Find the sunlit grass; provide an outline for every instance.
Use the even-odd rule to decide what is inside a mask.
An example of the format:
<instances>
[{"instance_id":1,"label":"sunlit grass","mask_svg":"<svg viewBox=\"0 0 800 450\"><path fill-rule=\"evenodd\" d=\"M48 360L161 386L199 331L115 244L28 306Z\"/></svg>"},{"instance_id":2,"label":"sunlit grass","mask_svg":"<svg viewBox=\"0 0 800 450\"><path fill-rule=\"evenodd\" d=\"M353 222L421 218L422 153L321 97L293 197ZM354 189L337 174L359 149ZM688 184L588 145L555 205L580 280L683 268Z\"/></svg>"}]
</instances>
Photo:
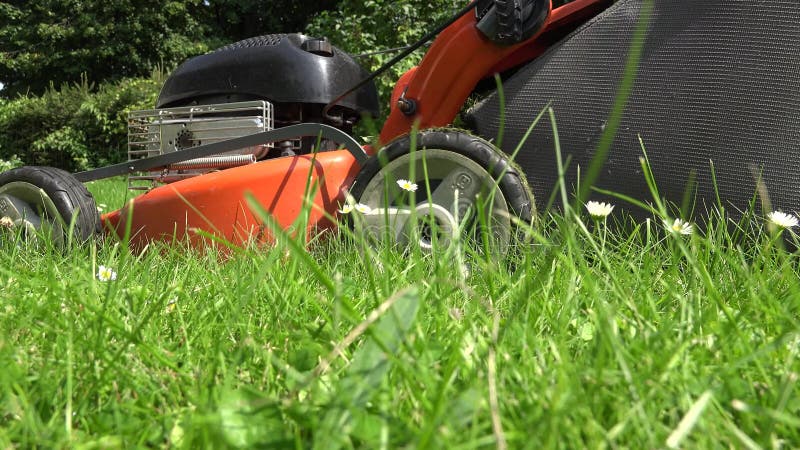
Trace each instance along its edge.
<instances>
[{"instance_id":1,"label":"sunlit grass","mask_svg":"<svg viewBox=\"0 0 800 450\"><path fill-rule=\"evenodd\" d=\"M658 218L640 224L616 215L602 221L573 211L545 216L534 229L536 237L516 251L509 263L472 257L466 272L451 254L402 253L388 248L369 249L361 240L332 236L312 246L310 258L297 258L295 247L253 248L222 263L216 252L154 245L143 254L126 254L113 242L63 253L51 248L17 246L5 239L0 254L0 446L128 448L132 446L382 448L459 448L492 447L503 441L510 448L622 446L631 448L690 447L796 447L800 442L797 370L800 294L797 254L786 250L759 218L739 225L748 233L734 240L731 226L716 217L690 235L667 232ZM121 182L90 184L100 203L118 205L125 188ZM100 264L116 271L117 280L101 281L97 276Z\"/></svg>"},{"instance_id":2,"label":"sunlit grass","mask_svg":"<svg viewBox=\"0 0 800 450\"><path fill-rule=\"evenodd\" d=\"M798 253L783 243L796 240L795 218L772 214L769 222L750 210L736 224L717 210L700 226L661 203L645 159L642 165L652 191L653 204L618 197L618 204L586 207L574 198L586 198L610 145L627 96L619 95L596 160L581 186L584 195L571 197L561 182L559 212L545 211L505 261L463 249L429 253L368 246L362 237L344 232L314 241L308 250L300 243L281 238L278 245L248 248L222 259L216 249L154 244L143 253L130 253L112 239L62 251L49 244L26 244L7 232L0 236L0 448L432 448L800 448L800 399L797 385L800 345ZM105 213L119 207L130 197L123 180L107 180L87 184ZM653 211L649 221L634 220L624 212L634 202ZM626 89L632 89L637 53L626 64Z\"/></svg>"}]
</instances>

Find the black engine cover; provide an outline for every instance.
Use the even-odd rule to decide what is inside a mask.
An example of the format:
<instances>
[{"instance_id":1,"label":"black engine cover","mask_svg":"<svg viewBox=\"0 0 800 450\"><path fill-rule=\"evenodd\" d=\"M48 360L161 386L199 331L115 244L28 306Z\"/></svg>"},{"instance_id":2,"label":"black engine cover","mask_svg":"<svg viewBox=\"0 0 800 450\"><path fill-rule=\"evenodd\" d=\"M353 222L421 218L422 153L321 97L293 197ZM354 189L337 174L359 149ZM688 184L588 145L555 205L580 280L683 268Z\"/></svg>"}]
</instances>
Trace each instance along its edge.
<instances>
[{"instance_id":1,"label":"black engine cover","mask_svg":"<svg viewBox=\"0 0 800 450\"><path fill-rule=\"evenodd\" d=\"M213 52L187 60L168 78L161 91L157 103L158 108L182 105L195 101L202 103L234 101L257 98L269 100L276 103L296 103L327 104L366 77L368 73L346 53L324 41L299 34L277 34L250 38L221 48ZM367 113L377 116L379 112L378 97L374 83L369 83L337 103L360 114Z\"/></svg>"},{"instance_id":2,"label":"black engine cover","mask_svg":"<svg viewBox=\"0 0 800 450\"><path fill-rule=\"evenodd\" d=\"M772 0L764 2L747 2L736 0L656 0L643 48L639 72L620 127L596 186L646 200L651 199L640 165L641 150L638 135L642 137L661 195L679 205L694 171L697 186L691 191L699 213L716 203L710 160L714 165L720 196L729 212L747 208L756 191L756 178L761 174L773 208L794 211L800 209L800 3L796 0ZM614 101L642 4L642 0L621 0L506 81L504 151L512 152L540 110L551 101L556 115L562 152L571 159L566 185L575 187L579 165L585 175ZM546 117L528 138L517 159L528 178L540 208L556 187L557 173L553 134ZM496 137L500 123L500 104L495 93L472 110L468 116L479 135L489 139Z\"/></svg>"}]
</instances>

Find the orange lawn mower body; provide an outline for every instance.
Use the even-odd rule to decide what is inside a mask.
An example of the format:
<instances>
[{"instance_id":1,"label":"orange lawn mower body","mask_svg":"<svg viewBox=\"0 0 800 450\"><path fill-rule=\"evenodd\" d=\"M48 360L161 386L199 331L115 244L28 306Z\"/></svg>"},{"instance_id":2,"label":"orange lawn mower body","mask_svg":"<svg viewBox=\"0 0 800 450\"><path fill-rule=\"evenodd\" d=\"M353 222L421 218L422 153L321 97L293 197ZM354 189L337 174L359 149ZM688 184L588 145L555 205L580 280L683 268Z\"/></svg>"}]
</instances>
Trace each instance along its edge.
<instances>
[{"instance_id":1,"label":"orange lawn mower body","mask_svg":"<svg viewBox=\"0 0 800 450\"><path fill-rule=\"evenodd\" d=\"M236 245L243 245L254 240L271 240L272 235L248 204L248 195L264 207L282 228L291 229L305 210L308 214L303 221L309 233L334 227L347 193L360 169L360 162L347 149L270 159L206 174L158 186L135 198L122 208L102 216L103 227L111 233L121 237L129 221L131 245L141 247L154 240L170 241L187 238L196 245L208 241L208 236L216 236ZM511 45L499 45L478 31L476 14L466 14L449 26L437 37L419 65L402 76L395 87L391 102L391 112L380 133L380 142L384 143L411 132L413 127L420 129L443 127L451 124L467 98L479 82L536 58L554 42L606 6L609 2L602 0L579 0L551 11L548 9L546 23L527 40ZM413 114L405 114L398 109L398 101L403 92L406 99L413 99L418 108ZM375 149L364 145L363 151L372 157Z\"/></svg>"}]
</instances>

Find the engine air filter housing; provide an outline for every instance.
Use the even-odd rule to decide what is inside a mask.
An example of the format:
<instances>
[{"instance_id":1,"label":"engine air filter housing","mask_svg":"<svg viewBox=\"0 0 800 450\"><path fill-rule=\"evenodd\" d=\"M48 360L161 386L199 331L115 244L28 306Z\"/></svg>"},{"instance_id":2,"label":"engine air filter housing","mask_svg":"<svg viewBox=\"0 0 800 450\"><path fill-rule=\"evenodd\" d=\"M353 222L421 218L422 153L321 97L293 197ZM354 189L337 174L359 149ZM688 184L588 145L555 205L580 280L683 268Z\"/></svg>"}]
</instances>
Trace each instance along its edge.
<instances>
[{"instance_id":1,"label":"engine air filter housing","mask_svg":"<svg viewBox=\"0 0 800 450\"><path fill-rule=\"evenodd\" d=\"M263 99L276 103L328 104L367 76L367 72L348 54L329 44L326 40L309 37L301 34L275 34L251 38L222 47L210 53L187 60L170 76L164 85L157 101L157 108L181 106L194 102L204 104L259 99ZM370 82L336 104L360 114L367 113L377 117L379 111L377 91L374 84Z\"/></svg>"}]
</instances>

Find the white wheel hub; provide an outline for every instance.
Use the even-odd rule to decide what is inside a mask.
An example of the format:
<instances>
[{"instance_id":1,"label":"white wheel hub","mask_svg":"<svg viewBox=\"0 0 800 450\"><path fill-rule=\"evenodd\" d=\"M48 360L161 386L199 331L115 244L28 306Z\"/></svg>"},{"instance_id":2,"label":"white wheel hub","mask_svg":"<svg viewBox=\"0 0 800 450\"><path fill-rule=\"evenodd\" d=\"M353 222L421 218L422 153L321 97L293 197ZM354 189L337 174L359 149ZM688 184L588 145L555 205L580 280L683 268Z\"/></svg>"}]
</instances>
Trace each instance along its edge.
<instances>
[{"instance_id":1,"label":"white wheel hub","mask_svg":"<svg viewBox=\"0 0 800 450\"><path fill-rule=\"evenodd\" d=\"M470 158L449 150L439 149L426 149L403 155L391 161L368 182L358 202L369 207L369 212L358 215L364 232L371 238L393 242L402 245L415 245L427 252L450 246L462 230L468 230L466 235L474 234L477 228L488 232L495 249L504 252L509 245L511 233L510 215L507 203L495 180L486 170ZM410 181L418 186L415 192L404 191L396 182L401 179Z\"/></svg>"}]
</instances>

